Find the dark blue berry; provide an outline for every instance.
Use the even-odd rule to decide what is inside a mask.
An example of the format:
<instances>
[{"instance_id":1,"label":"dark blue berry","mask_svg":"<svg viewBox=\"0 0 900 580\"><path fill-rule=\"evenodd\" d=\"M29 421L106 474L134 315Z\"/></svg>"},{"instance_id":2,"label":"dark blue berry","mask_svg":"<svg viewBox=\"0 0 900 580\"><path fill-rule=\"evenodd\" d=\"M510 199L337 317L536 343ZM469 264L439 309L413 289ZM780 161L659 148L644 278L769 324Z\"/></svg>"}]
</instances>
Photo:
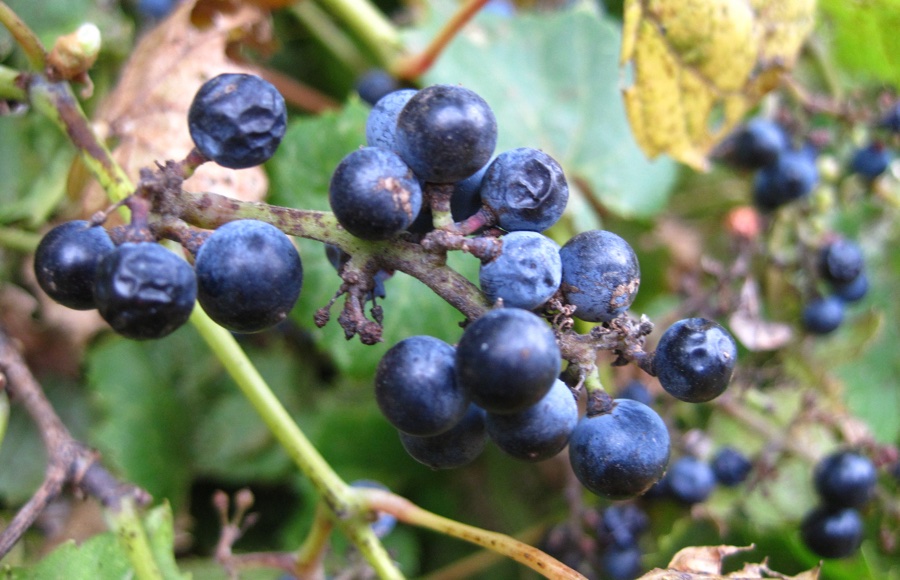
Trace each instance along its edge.
<instances>
[{"instance_id":1,"label":"dark blue berry","mask_svg":"<svg viewBox=\"0 0 900 580\"><path fill-rule=\"evenodd\" d=\"M167 16L178 4L180 0L139 0L137 4L137 10L140 15L151 20L160 20Z\"/></svg>"},{"instance_id":2,"label":"dark blue berry","mask_svg":"<svg viewBox=\"0 0 900 580\"><path fill-rule=\"evenodd\" d=\"M362 100L370 105L374 105L386 95L399 89L399 82L389 73L385 69L376 68L371 69L360 75L355 84L357 92Z\"/></svg>"},{"instance_id":3,"label":"dark blue berry","mask_svg":"<svg viewBox=\"0 0 900 580\"><path fill-rule=\"evenodd\" d=\"M673 463L665 475L667 481L669 493L672 497L685 504L691 504L700 503L706 500L715 488L716 478L712 469L706 462L691 456L686 456L680 458Z\"/></svg>"},{"instance_id":4,"label":"dark blue berry","mask_svg":"<svg viewBox=\"0 0 900 580\"><path fill-rule=\"evenodd\" d=\"M724 447L717 452L712 461L711 466L717 482L728 487L737 485L745 481L752 469L752 463L744 454L730 447Z\"/></svg>"},{"instance_id":5,"label":"dark blue berry","mask_svg":"<svg viewBox=\"0 0 900 580\"><path fill-rule=\"evenodd\" d=\"M454 221L458 222L462 221L478 212L482 207L482 201L480 191L489 164L487 164L470 176L454 183L453 190L451 194L451 213Z\"/></svg>"},{"instance_id":6,"label":"dark blue berry","mask_svg":"<svg viewBox=\"0 0 900 580\"><path fill-rule=\"evenodd\" d=\"M895 133L900 133L900 101L891 106L880 120L879 125L881 127Z\"/></svg>"},{"instance_id":7,"label":"dark blue berry","mask_svg":"<svg viewBox=\"0 0 900 580\"><path fill-rule=\"evenodd\" d=\"M343 159L333 173L329 188L329 201L336 218L348 232L362 239L375 241L388 239L410 226L418 215L422 207L422 193L419 183L410 169L396 153L382 148L366 147L352 152Z\"/></svg>"},{"instance_id":8,"label":"dark blue berry","mask_svg":"<svg viewBox=\"0 0 900 580\"><path fill-rule=\"evenodd\" d=\"M53 300L67 307L78 310L94 309L93 283L98 264L103 257L116 249L105 229L99 226L91 227L87 221L75 220L58 225L49 231L42 239L37 248L34 259L34 270L38 284Z\"/></svg>"},{"instance_id":9,"label":"dark blue berry","mask_svg":"<svg viewBox=\"0 0 900 580\"><path fill-rule=\"evenodd\" d=\"M842 507L863 508L874 496L877 479L877 474L873 463L869 458L851 451L840 451L829 455L819 461L814 472L814 485L823 503L828 506L837 508Z\"/></svg>"},{"instance_id":10,"label":"dark blue berry","mask_svg":"<svg viewBox=\"0 0 900 580\"><path fill-rule=\"evenodd\" d=\"M486 421L487 432L491 439L501 450L518 459L534 462L545 460L556 455L565 447L574 428L578 421L578 408L576 400L567 386L561 380L557 380L545 396L534 405L516 413L499 415L488 413Z\"/></svg>"},{"instance_id":11,"label":"dark blue berry","mask_svg":"<svg viewBox=\"0 0 900 580\"><path fill-rule=\"evenodd\" d=\"M560 284L562 270L558 245L550 239L536 232L520 231L509 233L502 238L502 251L494 259L481 265L479 273L479 280L481 288L492 304L502 298L505 306L533 310L541 306L555 294Z\"/></svg>"},{"instance_id":12,"label":"dark blue berry","mask_svg":"<svg viewBox=\"0 0 900 580\"><path fill-rule=\"evenodd\" d=\"M301 291L303 276L301 259L291 240L275 226L257 220L237 220L219 227L203 244L197 254L195 264L198 287L198 300L203 309L214 321L233 332L246 333L258 332L269 328L284 320L294 305Z\"/></svg>"},{"instance_id":13,"label":"dark blue berry","mask_svg":"<svg viewBox=\"0 0 900 580\"><path fill-rule=\"evenodd\" d=\"M862 519L858 511L852 508L831 508L820 506L808 513L801 523L801 537L805 545L818 556L824 558L844 558L853 555L858 549L861 544L863 536L863 524Z\"/></svg>"},{"instance_id":14,"label":"dark blue berry","mask_svg":"<svg viewBox=\"0 0 900 580\"><path fill-rule=\"evenodd\" d=\"M871 180L884 173L890 163L891 157L889 150L885 147L883 143L875 142L856 150L851 160L851 170L864 178Z\"/></svg>"},{"instance_id":15,"label":"dark blue berry","mask_svg":"<svg viewBox=\"0 0 900 580\"><path fill-rule=\"evenodd\" d=\"M431 336L413 336L399 342L388 350L378 364L375 380L375 399L381 411L390 423L400 431L416 436L432 436L448 430L458 423L469 406L470 397L467 391L459 386L455 378L455 350L451 345Z\"/></svg>"},{"instance_id":16,"label":"dark blue berry","mask_svg":"<svg viewBox=\"0 0 900 580\"><path fill-rule=\"evenodd\" d=\"M864 255L858 244L846 239L838 239L826 245L820 250L819 259L820 273L825 280L833 284L845 284L853 281L863 272L865 260Z\"/></svg>"},{"instance_id":17,"label":"dark blue berry","mask_svg":"<svg viewBox=\"0 0 900 580\"><path fill-rule=\"evenodd\" d=\"M650 521L645 511L633 503L612 504L603 511L601 521L598 527L598 538L606 545L614 545L622 548L637 545L640 536L648 529Z\"/></svg>"},{"instance_id":18,"label":"dark blue berry","mask_svg":"<svg viewBox=\"0 0 900 580\"><path fill-rule=\"evenodd\" d=\"M407 102L397 118L396 137L397 150L414 172L424 181L438 183L451 183L464 179L477 171L487 163L494 151L497 139L497 126L496 119L489 105L476 93L463 87L451 85L433 85L420 90Z\"/></svg>"},{"instance_id":19,"label":"dark blue berry","mask_svg":"<svg viewBox=\"0 0 900 580\"><path fill-rule=\"evenodd\" d=\"M483 451L487 438L485 427L485 411L472 404L459 422L449 430L437 435L426 437L419 437L399 432L402 445L412 458L433 469L451 469L465 465L475 460Z\"/></svg>"},{"instance_id":20,"label":"dark blue berry","mask_svg":"<svg viewBox=\"0 0 900 580\"><path fill-rule=\"evenodd\" d=\"M662 387L670 394L680 400L693 403L707 402L717 397L728 387L736 364L737 354L737 345L730 333L713 321L701 318L691 318L678 321L668 328L659 341L653 360L653 366Z\"/></svg>"},{"instance_id":21,"label":"dark blue berry","mask_svg":"<svg viewBox=\"0 0 900 580\"><path fill-rule=\"evenodd\" d=\"M836 284L832 284L832 290L835 296L848 303L857 302L866 296L869 290L869 282L868 277L865 272L861 272L858 276L848 283Z\"/></svg>"},{"instance_id":22,"label":"dark blue berry","mask_svg":"<svg viewBox=\"0 0 900 580\"><path fill-rule=\"evenodd\" d=\"M124 243L108 254L98 264L94 285L94 297L99 313L117 333L132 339L155 339L164 337L183 325L189 318L196 300L197 284L193 268L185 261L159 244L153 243L129 243Z\"/></svg>"},{"instance_id":23,"label":"dark blue berry","mask_svg":"<svg viewBox=\"0 0 900 580\"><path fill-rule=\"evenodd\" d=\"M592 322L607 322L620 315L628 309L637 295L640 283L640 267L632 247L618 235L604 230L591 230L572 237L561 249L562 275L561 290L567 302L576 307L574 317Z\"/></svg>"},{"instance_id":24,"label":"dark blue berry","mask_svg":"<svg viewBox=\"0 0 900 580\"><path fill-rule=\"evenodd\" d=\"M629 399L637 401L649 406L653 404L654 398L646 386L641 382L637 380L632 380L624 387L618 391L616 398L625 399Z\"/></svg>"},{"instance_id":25,"label":"dark blue berry","mask_svg":"<svg viewBox=\"0 0 900 580\"><path fill-rule=\"evenodd\" d=\"M839 298L835 296L829 296L816 299L806 305L802 312L802 324L807 331L816 334L822 335L830 333L837 329L843 321L845 312L844 302Z\"/></svg>"},{"instance_id":26,"label":"dark blue berry","mask_svg":"<svg viewBox=\"0 0 900 580\"><path fill-rule=\"evenodd\" d=\"M413 89L402 89L389 93L377 101L367 117L365 132L366 136L366 142L368 146L385 148L396 151L396 146L395 142L397 119L401 110L409 100L417 91Z\"/></svg>"},{"instance_id":27,"label":"dark blue berry","mask_svg":"<svg viewBox=\"0 0 900 580\"><path fill-rule=\"evenodd\" d=\"M776 162L780 154L789 148L789 140L783 128L775 122L766 118L758 117L749 121L734 137L733 147L728 158L734 165L746 169L755 170Z\"/></svg>"},{"instance_id":28,"label":"dark blue berry","mask_svg":"<svg viewBox=\"0 0 900 580\"><path fill-rule=\"evenodd\" d=\"M260 77L247 74L227 73L214 77L203 84L195 96L188 113L188 123L191 136L197 148L206 157L225 167L239 169L260 165L269 159L276 151L286 130L286 109L284 99L275 87Z\"/></svg>"},{"instance_id":29,"label":"dark blue berry","mask_svg":"<svg viewBox=\"0 0 900 580\"><path fill-rule=\"evenodd\" d=\"M569 440L569 456L574 473L582 484L593 493L612 499L624 499L642 494L663 476L669 459L670 447L669 433L666 426L658 414L642 403L627 399L616 399L610 413L581 418Z\"/></svg>"},{"instance_id":30,"label":"dark blue berry","mask_svg":"<svg viewBox=\"0 0 900 580\"><path fill-rule=\"evenodd\" d=\"M503 152L489 165L480 190L482 202L494 214L497 224L503 229L509 231L523 230L541 232L555 224L564 212L568 198L568 186L563 170L557 161L538 149L524 147Z\"/></svg>"},{"instance_id":31,"label":"dark blue berry","mask_svg":"<svg viewBox=\"0 0 900 580\"><path fill-rule=\"evenodd\" d=\"M620 546L614 545L607 548L602 554L600 558L600 566L603 573L603 578L607 580L633 580L637 578L641 575L642 567L641 563L642 553L640 547L636 545L624 546Z\"/></svg>"},{"instance_id":32,"label":"dark blue berry","mask_svg":"<svg viewBox=\"0 0 900 580\"><path fill-rule=\"evenodd\" d=\"M528 311L514 308L499 308L491 311L468 325L459 342L456 355L456 369L458 382L470 392L475 403L491 413L513 413L521 411L541 400L554 384L560 372L560 351L553 332L543 319Z\"/></svg>"},{"instance_id":33,"label":"dark blue berry","mask_svg":"<svg viewBox=\"0 0 900 580\"><path fill-rule=\"evenodd\" d=\"M786 204L807 196L818 182L818 171L815 164L815 160L810 153L804 150L789 150L783 152L775 162L764 167L757 172L754 182L753 196L756 207L763 211L772 211Z\"/></svg>"}]
</instances>

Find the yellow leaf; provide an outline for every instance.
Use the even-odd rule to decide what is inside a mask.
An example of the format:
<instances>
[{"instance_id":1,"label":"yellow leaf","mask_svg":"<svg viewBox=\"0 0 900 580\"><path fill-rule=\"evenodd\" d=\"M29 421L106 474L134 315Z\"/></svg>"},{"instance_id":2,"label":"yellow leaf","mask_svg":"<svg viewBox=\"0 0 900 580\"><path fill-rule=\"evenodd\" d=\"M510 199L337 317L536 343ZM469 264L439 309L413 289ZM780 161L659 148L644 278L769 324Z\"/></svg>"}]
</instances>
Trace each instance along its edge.
<instances>
[{"instance_id":1,"label":"yellow leaf","mask_svg":"<svg viewBox=\"0 0 900 580\"><path fill-rule=\"evenodd\" d=\"M778 85L782 74L790 70L802 45L814 24L815 0L626 0L621 63L633 65L633 83L623 91L629 121L637 142L650 159L664 152L684 163L701 170L708 167L708 153L758 102L761 97Z\"/></svg>"}]
</instances>

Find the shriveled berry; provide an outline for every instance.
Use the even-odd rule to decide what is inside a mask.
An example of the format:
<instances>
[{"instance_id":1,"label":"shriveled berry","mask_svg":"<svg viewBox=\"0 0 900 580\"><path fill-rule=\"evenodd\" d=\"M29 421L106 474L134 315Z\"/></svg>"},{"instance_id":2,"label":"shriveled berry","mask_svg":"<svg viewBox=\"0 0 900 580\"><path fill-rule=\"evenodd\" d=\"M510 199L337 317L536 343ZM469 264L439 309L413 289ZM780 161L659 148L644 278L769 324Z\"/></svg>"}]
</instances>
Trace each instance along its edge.
<instances>
[{"instance_id":1,"label":"shriveled berry","mask_svg":"<svg viewBox=\"0 0 900 580\"><path fill-rule=\"evenodd\" d=\"M659 341L654 357L653 366L662 387L671 395L683 401L694 403L706 402L719 396L729 385L736 363L738 346L728 331L713 321L701 318L690 318L678 321L667 329Z\"/></svg>"},{"instance_id":2,"label":"shriveled berry","mask_svg":"<svg viewBox=\"0 0 900 580\"><path fill-rule=\"evenodd\" d=\"M198 299L205 312L216 322L234 332L245 333L260 332L283 321L294 305L301 291L303 276L301 259L294 245L284 233L273 225L255 220L237 220L219 227L203 244L197 254L195 264L198 286Z\"/></svg>"},{"instance_id":3,"label":"shriveled berry","mask_svg":"<svg viewBox=\"0 0 900 580\"><path fill-rule=\"evenodd\" d=\"M246 168L262 164L274 154L282 139L286 129L286 109L284 99L272 84L257 76L248 74L226 73L214 77L203 84L195 96L188 113L189 130L196 147L208 158L225 167L236 169Z\"/></svg>"},{"instance_id":4,"label":"shriveled berry","mask_svg":"<svg viewBox=\"0 0 900 580\"><path fill-rule=\"evenodd\" d=\"M91 227L87 221L75 220L58 225L49 231L42 239L37 248L34 259L34 270L38 284L53 300L67 307L78 310L86 310L94 308L93 283L98 264L103 257L116 249L105 229L99 226Z\"/></svg>"},{"instance_id":5,"label":"shriveled berry","mask_svg":"<svg viewBox=\"0 0 900 580\"><path fill-rule=\"evenodd\" d=\"M503 236L501 253L491 261L482 264L479 273L480 286L491 303L503 298L504 305L529 310L537 309L556 293L560 285L562 268L559 253L559 246L552 240L536 232L518 231Z\"/></svg>"},{"instance_id":6,"label":"shriveled berry","mask_svg":"<svg viewBox=\"0 0 900 580\"><path fill-rule=\"evenodd\" d=\"M164 337L183 325L189 318L196 298L197 286L194 271L187 262L157 243L127 243L122 244L103 258L98 265L94 285L94 297L99 312L115 331L124 336L135 339L155 339Z\"/></svg>"},{"instance_id":7,"label":"shriveled berry","mask_svg":"<svg viewBox=\"0 0 900 580\"><path fill-rule=\"evenodd\" d=\"M563 170L557 161L541 150L524 147L502 152L489 165L481 186L480 192L483 204L492 211L500 227L508 231L523 230L541 232L552 226L563 215L568 199L568 186Z\"/></svg>"}]
</instances>

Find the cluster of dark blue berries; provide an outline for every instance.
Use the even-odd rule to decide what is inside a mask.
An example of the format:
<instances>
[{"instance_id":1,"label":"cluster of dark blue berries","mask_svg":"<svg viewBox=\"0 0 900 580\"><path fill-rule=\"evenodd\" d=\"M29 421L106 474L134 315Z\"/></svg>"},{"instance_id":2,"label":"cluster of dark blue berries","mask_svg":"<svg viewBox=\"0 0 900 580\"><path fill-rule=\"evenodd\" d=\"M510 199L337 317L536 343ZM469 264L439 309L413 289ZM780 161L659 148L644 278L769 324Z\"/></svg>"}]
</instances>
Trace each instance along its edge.
<instances>
[{"instance_id":1,"label":"cluster of dark blue berries","mask_svg":"<svg viewBox=\"0 0 900 580\"><path fill-rule=\"evenodd\" d=\"M817 257L818 275L828 288L828 292L822 297L814 299L805 306L802 313L802 324L808 332L816 334L827 334L837 329L844 320L846 305L859 301L868 293L869 283L865 268L865 262L862 250L855 242L842 238L837 238L822 246Z\"/></svg>"},{"instance_id":2,"label":"cluster of dark blue berries","mask_svg":"<svg viewBox=\"0 0 900 580\"><path fill-rule=\"evenodd\" d=\"M656 484L650 494L650 498L671 498L684 505L692 505L706 501L718 485L733 487L745 482L752 469L752 463L743 453L731 447L723 447L715 454L710 463L691 455L685 455L673 461L664 477Z\"/></svg>"},{"instance_id":3,"label":"cluster of dark blue berries","mask_svg":"<svg viewBox=\"0 0 900 580\"><path fill-rule=\"evenodd\" d=\"M96 309L116 332L133 339L156 339L168 335L189 319L196 300L213 320L236 333L253 333L269 328L285 318L300 294L303 275L300 257L291 240L277 228L261 221L239 220L224 225L202 239L193 266L155 241L144 216L137 216L121 235L117 245L102 226L79 220L60 224L45 235L37 249L33 266L40 286L53 300L74 309ZM269 82L249 74L222 74L206 82L197 93L188 114L189 130L201 156L230 168L247 168L267 161L276 150L287 126L284 99Z\"/></svg>"},{"instance_id":4,"label":"cluster of dark blue berries","mask_svg":"<svg viewBox=\"0 0 900 580\"><path fill-rule=\"evenodd\" d=\"M807 514L801 524L801 536L804 543L811 551L824 558L844 558L854 554L862 542L864 526L860 511L873 498L877 481L877 472L871 460L857 452L844 450L833 453L820 460L815 468L813 480L820 504Z\"/></svg>"},{"instance_id":5,"label":"cluster of dark blue berries","mask_svg":"<svg viewBox=\"0 0 900 580\"><path fill-rule=\"evenodd\" d=\"M568 198L567 180L556 160L538 149L523 147L493 155L498 128L490 106L476 93L459 86L436 85L419 90L403 89L384 95L372 108L366 126L367 146L351 153L340 163L331 182L330 203L340 225L358 237L375 241L403 235L428 242L435 228L459 236L481 233L500 242L498 250L483 257L478 281L489 302L501 305L469 324L456 347L427 336L413 336L393 346L381 360L376 375L375 397L384 416L398 429L404 447L417 461L436 469L456 467L476 459L489 438L506 453L523 461L540 461L556 455L568 445L571 465L581 484L598 495L619 499L640 495L662 477L669 459L669 433L663 421L648 405L626 398L611 400L580 418L575 396L561 377L561 354L554 330L541 315L564 310L580 320L608 324L627 313L641 284L637 255L626 241L610 231L592 230L574 236L561 247L541 233L560 219ZM695 318L679 321L665 332L655 353L652 368L666 390L679 399L691 402L709 401L723 392L732 377L738 351L730 334L713 321Z\"/></svg>"}]
</instances>

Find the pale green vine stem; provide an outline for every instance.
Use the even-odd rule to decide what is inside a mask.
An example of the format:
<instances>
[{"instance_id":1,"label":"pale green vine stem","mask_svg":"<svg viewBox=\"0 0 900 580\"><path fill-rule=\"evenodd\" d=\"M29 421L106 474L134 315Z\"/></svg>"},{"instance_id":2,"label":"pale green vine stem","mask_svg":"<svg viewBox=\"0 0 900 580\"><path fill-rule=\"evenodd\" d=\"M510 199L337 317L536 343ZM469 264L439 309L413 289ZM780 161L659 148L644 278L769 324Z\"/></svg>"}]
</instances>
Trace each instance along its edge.
<instances>
[{"instance_id":1,"label":"pale green vine stem","mask_svg":"<svg viewBox=\"0 0 900 580\"><path fill-rule=\"evenodd\" d=\"M12 68L0 65L0 99L5 99L19 101L24 101L27 97L26 91L16 85L16 80L19 76L20 72Z\"/></svg>"},{"instance_id":2,"label":"pale green vine stem","mask_svg":"<svg viewBox=\"0 0 900 580\"><path fill-rule=\"evenodd\" d=\"M301 1L296 3L291 7L291 11L306 27L309 32L314 36L340 60L351 68L360 71L366 67L366 59L352 39L332 21L331 17L318 5L313 2Z\"/></svg>"},{"instance_id":3,"label":"pale green vine stem","mask_svg":"<svg viewBox=\"0 0 900 580\"><path fill-rule=\"evenodd\" d=\"M382 578L401 578L389 555L364 520L358 516L363 511L357 494L347 486L318 452L280 403L250 360L229 332L211 320L201 308L195 308L191 317L191 322L226 369L284 449L317 489L336 518L336 523L355 545Z\"/></svg>"},{"instance_id":4,"label":"pale green vine stem","mask_svg":"<svg viewBox=\"0 0 900 580\"><path fill-rule=\"evenodd\" d=\"M107 518L117 537L121 546L125 549L134 571L136 578L143 580L160 580L164 578L156 563L138 510L131 499L124 499L116 508L106 510Z\"/></svg>"},{"instance_id":5,"label":"pale green vine stem","mask_svg":"<svg viewBox=\"0 0 900 580\"><path fill-rule=\"evenodd\" d=\"M21 47L27 58L31 67L37 71L42 71L46 65L47 52L38 38L34 33L5 2L0 1L0 21L10 32L18 45Z\"/></svg>"},{"instance_id":6,"label":"pale green vine stem","mask_svg":"<svg viewBox=\"0 0 900 580\"><path fill-rule=\"evenodd\" d=\"M402 52L403 44L398 30L383 13L368 0L319 0L320 4L337 18L344 22L367 46L379 59L384 66L388 67L398 55Z\"/></svg>"}]
</instances>

